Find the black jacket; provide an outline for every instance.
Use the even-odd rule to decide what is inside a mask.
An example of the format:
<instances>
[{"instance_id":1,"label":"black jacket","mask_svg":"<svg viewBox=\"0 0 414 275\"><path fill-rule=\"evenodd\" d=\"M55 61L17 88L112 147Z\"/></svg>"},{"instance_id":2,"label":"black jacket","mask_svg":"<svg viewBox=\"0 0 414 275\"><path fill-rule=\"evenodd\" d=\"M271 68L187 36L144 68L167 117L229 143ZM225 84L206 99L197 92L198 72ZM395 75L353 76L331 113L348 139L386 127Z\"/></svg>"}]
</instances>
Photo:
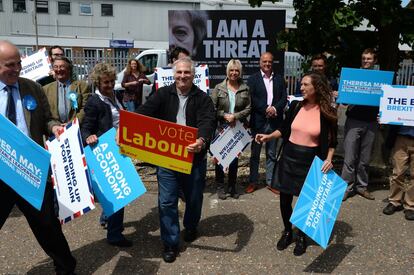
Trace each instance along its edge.
<instances>
[{"instance_id":1,"label":"black jacket","mask_svg":"<svg viewBox=\"0 0 414 275\"><path fill-rule=\"evenodd\" d=\"M102 101L98 94L92 94L89 98L84 108L85 114L83 121L81 125L81 133L83 142L85 145L86 138L94 134L99 137L113 127L113 121L111 109L109 105Z\"/></svg>"},{"instance_id":2,"label":"black jacket","mask_svg":"<svg viewBox=\"0 0 414 275\"><path fill-rule=\"evenodd\" d=\"M260 71L248 77L247 84L249 86L251 99L251 113L250 126L254 134L261 130L264 126L268 119L266 118L267 100L267 93L266 89L261 72ZM283 119L283 115L284 109L287 103L287 95L285 86L285 82L281 76L274 73L273 78L273 99L271 105L276 108L277 113L277 117L269 119L270 124L274 130L275 129L278 128Z\"/></svg>"},{"instance_id":3,"label":"black jacket","mask_svg":"<svg viewBox=\"0 0 414 275\"><path fill-rule=\"evenodd\" d=\"M199 129L197 138L203 138L208 145L216 129L216 115L213 103L211 99L208 95L193 84L187 100L186 111L186 125ZM176 123L176 116L178 112L179 102L175 83L173 84L159 89L142 105L137 108L136 112L144 115ZM196 154L195 153L194 161L198 161L204 158L207 148Z\"/></svg>"},{"instance_id":4,"label":"black jacket","mask_svg":"<svg viewBox=\"0 0 414 275\"><path fill-rule=\"evenodd\" d=\"M327 156L329 148L336 148L337 144L337 124L329 122L325 117L324 118L321 113L320 119L321 127L321 132L319 136L319 151L318 156L323 160L325 160ZM294 119L302 106L302 101L293 101L290 106L288 111L286 112L286 116L281 126L278 130L282 133L282 135L284 142L288 142L291 132L291 126Z\"/></svg>"}]
</instances>

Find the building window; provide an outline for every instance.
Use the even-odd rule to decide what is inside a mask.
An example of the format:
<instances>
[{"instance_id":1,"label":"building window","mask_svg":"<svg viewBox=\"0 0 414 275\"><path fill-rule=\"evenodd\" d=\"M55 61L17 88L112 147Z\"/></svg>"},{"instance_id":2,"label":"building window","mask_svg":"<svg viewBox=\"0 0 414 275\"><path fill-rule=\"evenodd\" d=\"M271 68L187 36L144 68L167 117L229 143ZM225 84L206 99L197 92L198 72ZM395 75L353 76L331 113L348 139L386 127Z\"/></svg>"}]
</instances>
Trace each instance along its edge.
<instances>
[{"instance_id":1,"label":"building window","mask_svg":"<svg viewBox=\"0 0 414 275\"><path fill-rule=\"evenodd\" d=\"M34 52L33 47L26 47L25 50L25 55L28 56L29 56L35 53L35 50Z\"/></svg>"},{"instance_id":2,"label":"building window","mask_svg":"<svg viewBox=\"0 0 414 275\"><path fill-rule=\"evenodd\" d=\"M80 14L83 15L92 15L92 5L90 4L80 4Z\"/></svg>"},{"instance_id":3,"label":"building window","mask_svg":"<svg viewBox=\"0 0 414 275\"><path fill-rule=\"evenodd\" d=\"M58 14L69 14L71 13L70 6L70 2L68 2L58 1Z\"/></svg>"},{"instance_id":4,"label":"building window","mask_svg":"<svg viewBox=\"0 0 414 275\"><path fill-rule=\"evenodd\" d=\"M113 5L111 4L101 4L101 16L113 16Z\"/></svg>"},{"instance_id":5,"label":"building window","mask_svg":"<svg viewBox=\"0 0 414 275\"><path fill-rule=\"evenodd\" d=\"M26 12L26 5L25 0L13 0L13 12Z\"/></svg>"},{"instance_id":6,"label":"building window","mask_svg":"<svg viewBox=\"0 0 414 275\"><path fill-rule=\"evenodd\" d=\"M0 0L0 11L3 11L3 4L2 0Z\"/></svg>"},{"instance_id":7,"label":"building window","mask_svg":"<svg viewBox=\"0 0 414 275\"><path fill-rule=\"evenodd\" d=\"M64 53L65 57L70 58L68 59L72 59L72 49L70 48L64 48Z\"/></svg>"},{"instance_id":8,"label":"building window","mask_svg":"<svg viewBox=\"0 0 414 275\"><path fill-rule=\"evenodd\" d=\"M39 13L48 13L48 1L44 1L39 0L35 1L36 5L36 12Z\"/></svg>"}]
</instances>

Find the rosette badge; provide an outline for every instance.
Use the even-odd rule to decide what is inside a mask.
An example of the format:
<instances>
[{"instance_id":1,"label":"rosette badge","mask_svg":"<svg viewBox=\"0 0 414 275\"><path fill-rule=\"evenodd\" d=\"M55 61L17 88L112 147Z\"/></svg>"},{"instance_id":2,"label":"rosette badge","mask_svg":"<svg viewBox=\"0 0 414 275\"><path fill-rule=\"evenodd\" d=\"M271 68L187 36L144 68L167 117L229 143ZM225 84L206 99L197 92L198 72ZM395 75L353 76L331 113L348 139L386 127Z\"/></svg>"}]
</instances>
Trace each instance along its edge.
<instances>
[{"instance_id":1,"label":"rosette badge","mask_svg":"<svg viewBox=\"0 0 414 275\"><path fill-rule=\"evenodd\" d=\"M67 92L67 97L70 101L71 105L73 109L78 109L78 101L77 103L78 94L74 91L71 90L71 92L70 90L68 94Z\"/></svg>"},{"instance_id":2,"label":"rosette badge","mask_svg":"<svg viewBox=\"0 0 414 275\"><path fill-rule=\"evenodd\" d=\"M23 99L23 104L26 109L30 111L32 111L36 109L37 107L37 102L35 98L31 95L25 95Z\"/></svg>"}]
</instances>

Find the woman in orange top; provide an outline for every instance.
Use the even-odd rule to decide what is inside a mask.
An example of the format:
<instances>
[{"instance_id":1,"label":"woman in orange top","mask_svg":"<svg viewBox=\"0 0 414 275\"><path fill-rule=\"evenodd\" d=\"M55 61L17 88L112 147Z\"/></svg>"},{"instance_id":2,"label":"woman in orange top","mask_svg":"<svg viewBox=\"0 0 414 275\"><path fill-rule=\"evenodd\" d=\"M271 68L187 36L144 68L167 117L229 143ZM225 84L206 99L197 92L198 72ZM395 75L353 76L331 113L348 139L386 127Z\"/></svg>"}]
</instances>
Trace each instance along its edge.
<instances>
[{"instance_id":1,"label":"woman in orange top","mask_svg":"<svg viewBox=\"0 0 414 275\"><path fill-rule=\"evenodd\" d=\"M275 138L283 137L284 142L283 152L272 180L272 186L280 191L280 204L281 212L285 228L280 239L277 244L277 250L283 250L289 246L292 242L292 225L289 221L292 213L292 206L293 196L298 196L300 192L309 169L313 160L316 155L324 161L322 168L322 172L326 173L333 167L332 163L332 159L337 142L337 116L335 108L331 107L332 97L331 89L327 80L324 76L315 72L311 72L303 77L301 83L301 92L303 96L303 102L296 101L292 102L281 128L268 135L264 134L258 134L255 138L256 142L265 142ZM294 251L294 255L299 256L306 252L307 245L305 236L303 232L299 230Z\"/></svg>"}]
</instances>

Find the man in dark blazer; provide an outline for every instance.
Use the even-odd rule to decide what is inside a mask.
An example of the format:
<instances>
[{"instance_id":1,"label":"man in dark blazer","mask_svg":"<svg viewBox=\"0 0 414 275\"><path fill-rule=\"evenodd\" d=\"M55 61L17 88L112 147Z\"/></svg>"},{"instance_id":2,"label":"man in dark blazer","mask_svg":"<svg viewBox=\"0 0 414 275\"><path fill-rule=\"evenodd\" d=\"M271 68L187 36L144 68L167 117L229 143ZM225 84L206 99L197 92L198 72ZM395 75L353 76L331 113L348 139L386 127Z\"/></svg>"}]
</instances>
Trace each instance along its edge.
<instances>
[{"instance_id":1,"label":"man in dark blazer","mask_svg":"<svg viewBox=\"0 0 414 275\"><path fill-rule=\"evenodd\" d=\"M247 83L250 89L251 101L251 116L250 125L253 137L259 133L269 134L278 128L282 121L284 108L287 102L287 97L285 85L282 76L275 74L272 67L273 63L273 55L269 52L264 52L260 58L260 71L254 74L249 77ZM260 157L261 144L252 141L251 150L249 184L246 189L246 193L253 193L258 187L259 173L258 173ZM274 167L276 159L276 155L277 139L266 143L266 183L271 191L278 192L270 187Z\"/></svg>"},{"instance_id":2,"label":"man in dark blazer","mask_svg":"<svg viewBox=\"0 0 414 275\"><path fill-rule=\"evenodd\" d=\"M18 77L22 68L19 52L15 46L9 42L0 40L0 114L10 119L20 130L31 138L40 145L43 145L43 139L53 133L58 136L58 132L63 129L59 122L52 119L47 99L39 85L31 80ZM54 212L53 191L51 181L46 185L43 203L40 212L36 209L25 200L4 182L0 179L0 229L4 224L8 217L14 205L18 207L26 218L36 238L43 249L53 260L57 274L73 274L76 265L76 261L72 255L65 237L62 232L61 226ZM9 111L11 107L13 111Z\"/></svg>"}]
</instances>

